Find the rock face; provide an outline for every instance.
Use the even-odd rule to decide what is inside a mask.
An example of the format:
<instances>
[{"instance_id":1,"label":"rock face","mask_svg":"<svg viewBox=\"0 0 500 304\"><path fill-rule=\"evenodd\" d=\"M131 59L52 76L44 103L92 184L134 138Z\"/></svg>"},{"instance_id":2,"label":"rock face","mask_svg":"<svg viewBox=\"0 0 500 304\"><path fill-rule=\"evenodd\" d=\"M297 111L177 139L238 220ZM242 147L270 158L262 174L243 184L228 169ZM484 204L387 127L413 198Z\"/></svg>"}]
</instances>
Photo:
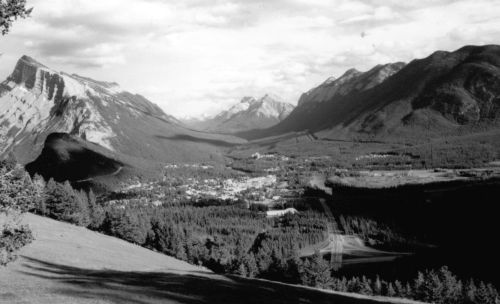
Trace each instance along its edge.
<instances>
[{"instance_id":1,"label":"rock face","mask_svg":"<svg viewBox=\"0 0 500 304\"><path fill-rule=\"evenodd\" d=\"M453 52L438 51L426 58L412 61L408 64L398 63L377 66L364 73L351 69L338 79L330 78L319 86L303 94L296 109L285 119L274 127L256 132L248 132L239 134L247 138L256 138L276 135L296 131L321 132L325 137L336 138L355 137L384 138L396 136L421 138L423 129L436 135L470 127L475 124L494 123L500 116L500 45L468 46Z\"/></svg>"},{"instance_id":2,"label":"rock face","mask_svg":"<svg viewBox=\"0 0 500 304\"><path fill-rule=\"evenodd\" d=\"M71 75L63 72L57 72L29 57L23 56L18 62L13 72L0 86L0 155L12 150L20 162L26 163L35 159L41 151L46 138L50 133L65 133L99 145L111 151L132 157L156 160L171 160L189 158L209 158L211 153L219 153L214 149L197 147L204 144L203 138L195 143L184 140L178 140L179 136L198 139L198 134L185 129L175 118L164 113L158 106L141 96L124 91L115 83L98 81L75 74Z\"/></svg>"},{"instance_id":3,"label":"rock face","mask_svg":"<svg viewBox=\"0 0 500 304\"><path fill-rule=\"evenodd\" d=\"M247 130L268 128L278 123L287 117L292 111L294 106L283 101L277 96L267 94L258 99L251 97L244 97L240 102L229 109L220 113L216 116L198 124L198 128L209 131L227 133L233 133Z\"/></svg>"},{"instance_id":4,"label":"rock face","mask_svg":"<svg viewBox=\"0 0 500 304\"><path fill-rule=\"evenodd\" d=\"M345 96L351 93L356 92L364 91L374 87L386 80L389 77L401 70L406 64L398 61L397 63L379 65L366 72L360 72L355 69L351 69L347 71L338 79L331 77L319 86L303 94L299 100L298 105L301 106L308 103L315 102L323 102L328 101L337 96Z\"/></svg>"}]
</instances>

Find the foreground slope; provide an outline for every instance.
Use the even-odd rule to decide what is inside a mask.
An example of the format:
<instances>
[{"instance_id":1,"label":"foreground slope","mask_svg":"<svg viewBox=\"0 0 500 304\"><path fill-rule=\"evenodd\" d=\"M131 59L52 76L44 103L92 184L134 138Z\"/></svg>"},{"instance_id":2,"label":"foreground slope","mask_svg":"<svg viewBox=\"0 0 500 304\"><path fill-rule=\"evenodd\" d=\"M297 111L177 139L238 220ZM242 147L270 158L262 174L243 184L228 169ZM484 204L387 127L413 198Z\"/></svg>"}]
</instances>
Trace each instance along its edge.
<instances>
[{"instance_id":1,"label":"foreground slope","mask_svg":"<svg viewBox=\"0 0 500 304\"><path fill-rule=\"evenodd\" d=\"M33 243L22 249L19 260L0 270L0 303L132 303L136 304L149 303L340 303L411 302L400 300L379 298L378 301L358 296L337 294L313 289L258 280L250 280L233 277L229 278L214 274L207 270L108 236L103 235L82 228L33 215L26 215L24 219L33 229L36 239Z\"/></svg>"}]
</instances>

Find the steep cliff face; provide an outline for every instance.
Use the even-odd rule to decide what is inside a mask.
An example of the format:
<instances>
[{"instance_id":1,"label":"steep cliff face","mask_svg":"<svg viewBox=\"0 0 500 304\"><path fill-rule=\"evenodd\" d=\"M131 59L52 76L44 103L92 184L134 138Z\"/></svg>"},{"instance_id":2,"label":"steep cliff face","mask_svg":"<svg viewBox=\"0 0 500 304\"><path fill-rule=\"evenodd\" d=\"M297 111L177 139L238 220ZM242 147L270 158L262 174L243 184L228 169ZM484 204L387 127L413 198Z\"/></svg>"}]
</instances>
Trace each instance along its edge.
<instances>
[{"instance_id":1,"label":"steep cliff face","mask_svg":"<svg viewBox=\"0 0 500 304\"><path fill-rule=\"evenodd\" d=\"M101 145L109 149L114 150L112 142L116 134L103 116L101 108L105 106L106 99L111 99L115 92L105 88L63 73L56 72L24 55L18 62L12 74L2 85L0 89L0 133L4 139L0 147L0 152L4 152L13 146L22 145L27 142L34 144L35 150L39 150L45 139L43 134L57 131L73 134Z\"/></svg>"},{"instance_id":2,"label":"steep cliff face","mask_svg":"<svg viewBox=\"0 0 500 304\"><path fill-rule=\"evenodd\" d=\"M200 134L186 129L174 118L164 113L159 107L142 96L123 91L117 83L99 81L73 74L55 71L27 56L23 56L18 62L13 72L0 86L0 155L12 150L20 162L26 163L35 159L40 153L47 136L52 133L66 133L99 145L116 153L128 155L132 157L163 161L168 161L188 158L197 159L210 159L213 154L219 155L218 149L214 145L213 136ZM179 140L179 138L191 138L194 140Z\"/></svg>"}]
</instances>

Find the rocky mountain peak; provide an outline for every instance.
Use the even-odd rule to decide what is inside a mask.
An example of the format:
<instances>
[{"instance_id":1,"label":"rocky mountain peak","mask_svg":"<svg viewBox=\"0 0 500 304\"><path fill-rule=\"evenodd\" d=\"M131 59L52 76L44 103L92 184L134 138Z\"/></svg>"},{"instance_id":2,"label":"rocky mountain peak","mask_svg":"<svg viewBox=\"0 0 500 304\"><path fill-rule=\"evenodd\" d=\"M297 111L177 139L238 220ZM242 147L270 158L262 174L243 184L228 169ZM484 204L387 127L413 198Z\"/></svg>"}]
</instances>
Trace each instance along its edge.
<instances>
[{"instance_id":1,"label":"rocky mountain peak","mask_svg":"<svg viewBox=\"0 0 500 304\"><path fill-rule=\"evenodd\" d=\"M256 100L254 97L248 96L246 96L242 98L240 102L241 103L246 104L244 103L248 104L251 104L257 101Z\"/></svg>"},{"instance_id":2,"label":"rocky mountain peak","mask_svg":"<svg viewBox=\"0 0 500 304\"><path fill-rule=\"evenodd\" d=\"M205 120L201 122L193 122L185 119L186 124L190 126L202 130L229 133L234 133L244 130L248 130L256 128L263 128L271 126L277 123L290 114L294 107L275 94L268 93L257 99L249 96L243 97L240 102L232 106L227 110L223 111L214 117Z\"/></svg>"},{"instance_id":3,"label":"rocky mountain peak","mask_svg":"<svg viewBox=\"0 0 500 304\"><path fill-rule=\"evenodd\" d=\"M8 80L13 82L16 84L23 84L29 89L33 88L37 79L37 74L41 70L43 74L52 74L52 71L45 66L34 59L28 56L24 55L18 60L16 65Z\"/></svg>"},{"instance_id":4,"label":"rocky mountain peak","mask_svg":"<svg viewBox=\"0 0 500 304\"><path fill-rule=\"evenodd\" d=\"M259 99L259 101L263 102L280 103L286 103L281 97L275 94L270 93L266 93L264 96Z\"/></svg>"},{"instance_id":5,"label":"rocky mountain peak","mask_svg":"<svg viewBox=\"0 0 500 304\"><path fill-rule=\"evenodd\" d=\"M137 123L141 120L158 120L173 123L173 119L167 115L157 106L141 96L124 91L114 82L97 81L87 77L55 71L28 56L23 56L18 61L12 73L4 82L0 83L0 154L10 149L19 147L18 156L20 160L33 158L34 154L39 152L47 135L54 132L67 133L97 144L110 150L116 151L121 142L118 135L123 129L123 120L127 119ZM30 148L20 149L25 146Z\"/></svg>"},{"instance_id":6,"label":"rocky mountain peak","mask_svg":"<svg viewBox=\"0 0 500 304\"><path fill-rule=\"evenodd\" d=\"M383 82L387 78L391 76L403 68L406 64L400 62L382 65L378 65L366 72L361 72L353 68L348 70L338 78L330 77L318 87L314 88L303 94L299 100L298 105L301 106L308 103L324 102L330 100L335 96L344 96L356 91L363 91L371 88Z\"/></svg>"},{"instance_id":7,"label":"rocky mountain peak","mask_svg":"<svg viewBox=\"0 0 500 304\"><path fill-rule=\"evenodd\" d=\"M332 83L338 79L334 76L332 76L328 78L323 82L322 86L323 85L328 85Z\"/></svg>"},{"instance_id":8,"label":"rocky mountain peak","mask_svg":"<svg viewBox=\"0 0 500 304\"><path fill-rule=\"evenodd\" d=\"M42 68L48 68L33 58L27 55L23 55L18 61L18 64L30 65L31 66Z\"/></svg>"},{"instance_id":9,"label":"rocky mountain peak","mask_svg":"<svg viewBox=\"0 0 500 304\"><path fill-rule=\"evenodd\" d=\"M355 68L350 68L352 69L348 69L339 79L345 78L349 78L354 77L362 73L363 72L361 72Z\"/></svg>"}]
</instances>

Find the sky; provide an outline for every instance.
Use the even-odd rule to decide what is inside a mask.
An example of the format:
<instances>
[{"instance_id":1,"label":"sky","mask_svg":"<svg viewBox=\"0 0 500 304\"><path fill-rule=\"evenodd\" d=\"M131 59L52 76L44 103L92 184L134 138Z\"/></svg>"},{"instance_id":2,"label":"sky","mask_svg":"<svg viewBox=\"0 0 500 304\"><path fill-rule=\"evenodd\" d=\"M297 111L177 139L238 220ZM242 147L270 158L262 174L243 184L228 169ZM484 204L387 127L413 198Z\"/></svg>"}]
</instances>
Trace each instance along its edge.
<instances>
[{"instance_id":1,"label":"sky","mask_svg":"<svg viewBox=\"0 0 500 304\"><path fill-rule=\"evenodd\" d=\"M300 95L332 76L339 77L347 69L367 70L377 64L401 61L408 62L416 58L423 58L437 50L455 50L465 45L500 44L500 0L363 0L184 0L180 1L160 0L28 0L28 5L34 7L32 17L15 23L10 34L0 38L0 79L5 79L12 71L18 58L26 54L54 69L90 77L99 80L118 82L125 90L143 95L163 108L165 112L179 117L212 115L238 102L244 96L259 97L267 93L278 95L285 101L296 104Z\"/></svg>"}]
</instances>

